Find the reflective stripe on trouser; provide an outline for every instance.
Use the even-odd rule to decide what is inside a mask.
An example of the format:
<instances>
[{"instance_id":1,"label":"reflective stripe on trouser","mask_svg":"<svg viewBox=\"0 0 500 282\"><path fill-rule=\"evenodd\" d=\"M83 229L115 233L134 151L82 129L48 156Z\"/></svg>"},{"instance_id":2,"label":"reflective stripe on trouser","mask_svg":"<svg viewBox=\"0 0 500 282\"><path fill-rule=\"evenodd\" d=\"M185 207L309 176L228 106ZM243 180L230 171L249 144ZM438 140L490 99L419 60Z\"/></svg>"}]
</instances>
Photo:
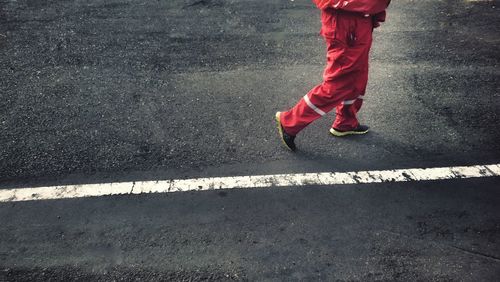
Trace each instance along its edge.
<instances>
[{"instance_id":1,"label":"reflective stripe on trouser","mask_svg":"<svg viewBox=\"0 0 500 282\"><path fill-rule=\"evenodd\" d=\"M323 76L324 79L322 84L316 86L291 109L281 114L281 123L286 132L291 135L295 135L312 122L336 107L336 118L333 125L336 129L345 130L353 129L359 125L357 118L357 113L361 108L366 88L368 77L368 57L371 44L371 39L372 26L371 21L366 22L358 19L349 18L344 21L356 21L356 23L352 23L348 26L356 26L357 40L353 47L338 39L326 39L327 45L327 64ZM339 25L338 32L340 35L344 32Z\"/></svg>"}]
</instances>

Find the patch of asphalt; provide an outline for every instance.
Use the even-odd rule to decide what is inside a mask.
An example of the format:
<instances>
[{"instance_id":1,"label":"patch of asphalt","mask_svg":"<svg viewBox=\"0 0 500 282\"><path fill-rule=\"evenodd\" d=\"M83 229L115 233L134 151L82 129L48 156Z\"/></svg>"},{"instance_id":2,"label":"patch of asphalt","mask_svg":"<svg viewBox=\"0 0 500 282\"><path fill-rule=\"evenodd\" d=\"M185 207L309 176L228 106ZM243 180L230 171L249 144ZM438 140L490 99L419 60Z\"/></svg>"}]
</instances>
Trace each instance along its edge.
<instances>
[{"instance_id":1,"label":"patch of asphalt","mask_svg":"<svg viewBox=\"0 0 500 282\"><path fill-rule=\"evenodd\" d=\"M180 178L298 172L341 171L495 163L500 159L499 134L493 127L499 122L498 33L500 16L489 2L470 3L453 1L393 1L387 23L376 33L369 91L361 118L372 126L372 134L358 138L333 139L326 133L333 115L310 126L297 140L302 151L293 155L280 148L272 122L274 111L290 106L320 79L324 48L318 35L318 13L309 1L175 0L153 2L96 0L88 2L56 1L0 1L0 183L1 187ZM0 205L0 252L0 280L65 279L98 279L273 280L447 280L494 280L499 274L498 178L363 186L300 188L113 197Z\"/></svg>"},{"instance_id":2,"label":"patch of asphalt","mask_svg":"<svg viewBox=\"0 0 500 282\"><path fill-rule=\"evenodd\" d=\"M308 1L285 2L233 1L164 1L145 3L140 1L90 2L80 3L53 1L38 3L27 1L1 2L0 47L3 53L0 86L0 128L0 182L3 186L70 179L80 175L92 182L121 175L146 175L151 171L196 171L217 167L260 166L268 162L284 164L277 171L302 164L306 171L310 162L331 163L327 166L343 171L348 167L381 168L390 163L393 168L438 164L453 165L489 163L499 160L498 134L491 126L498 123L498 54L495 33L499 18L489 4L460 4L444 1L398 2L391 6L388 22L376 33L368 98L361 115L362 120L372 126L372 134L363 139L330 139L326 131L333 116L323 119L307 129L297 140L302 152L294 156L281 149L271 120L275 111L291 106L320 79L324 47L318 35L318 13ZM258 168L240 170L240 175Z\"/></svg>"},{"instance_id":3,"label":"patch of asphalt","mask_svg":"<svg viewBox=\"0 0 500 282\"><path fill-rule=\"evenodd\" d=\"M240 190L111 197L87 199L0 204L0 217L9 219L0 226L0 253L1 277L8 280L44 277L77 279L86 277L100 279L119 277L125 280L170 277L200 279L207 277L241 280L281 280L294 281L313 280L338 281L411 280L441 281L469 280L490 281L499 275L500 228L498 208L500 197L497 179L471 179L462 180L410 183L393 183L331 187L316 187Z\"/></svg>"},{"instance_id":4,"label":"patch of asphalt","mask_svg":"<svg viewBox=\"0 0 500 282\"><path fill-rule=\"evenodd\" d=\"M292 105L309 86L301 84L304 80L315 79L313 73L320 72L320 68L312 66L297 66L281 71L241 71L200 73L163 78L159 84L138 87L124 78L120 78L121 85L103 83L95 80L97 92L82 92L76 88L61 88L55 92L32 99L18 97L17 107L12 108L3 138L5 144L0 150L2 154L2 186L22 185L27 182L62 181L81 177L88 183L124 178L131 180L144 180L152 177L183 178L185 174L200 175L197 171L210 170L215 174L207 176L225 176L227 167L240 167L235 175L310 171L316 164L318 170L328 169L338 171L353 170L496 163L499 158L498 133L485 125L497 122L498 95L485 95L479 100L468 91L472 88L483 93L495 93L496 81L488 80L496 74L486 67L475 73L459 72L434 66L402 66L373 62L372 82L361 118L373 128L369 135L352 138L332 138L327 131L334 116L330 115L307 128L297 140L300 151L293 155L282 149L276 134L272 117L279 104ZM292 81L286 86L275 85L274 81ZM226 86L226 81L240 80L238 84ZM177 89L175 94L167 92L172 88ZM132 174L138 179L128 179Z\"/></svg>"},{"instance_id":5,"label":"patch of asphalt","mask_svg":"<svg viewBox=\"0 0 500 282\"><path fill-rule=\"evenodd\" d=\"M238 281L247 280L236 272L222 272L216 269L196 269L189 272L180 270L160 271L153 269L147 269L139 267L110 267L104 270L87 270L80 268L68 266L62 267L32 268L5 267L1 267L0 274L1 281L97 281L136 281L138 280L145 281Z\"/></svg>"}]
</instances>

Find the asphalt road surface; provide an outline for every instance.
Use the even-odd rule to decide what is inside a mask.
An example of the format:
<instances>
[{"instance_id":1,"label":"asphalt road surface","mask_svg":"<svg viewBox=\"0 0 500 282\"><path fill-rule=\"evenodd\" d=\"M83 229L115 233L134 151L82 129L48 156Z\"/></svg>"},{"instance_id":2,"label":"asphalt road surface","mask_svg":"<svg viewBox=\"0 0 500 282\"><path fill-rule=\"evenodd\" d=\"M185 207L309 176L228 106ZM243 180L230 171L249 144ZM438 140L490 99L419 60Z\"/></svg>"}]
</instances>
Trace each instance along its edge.
<instances>
[{"instance_id":1,"label":"asphalt road surface","mask_svg":"<svg viewBox=\"0 0 500 282\"><path fill-rule=\"evenodd\" d=\"M368 91L360 119L373 129L368 135L342 139L329 136L328 130L334 117L333 112L304 130L296 139L299 150L294 154L284 149L277 138L273 119L275 111L287 109L321 80L325 46L319 35L319 12L309 0L256 0L62 1L0 0L0 190L44 186L308 172L330 172L500 164L500 13L496 1L434 0L392 0L387 23L375 31ZM0 203L0 280L17 281L50 280L154 280L365 281L380 280L411 281L499 281L500 275L500 177L332 186L309 185L298 187L130 195L54 200Z\"/></svg>"}]
</instances>

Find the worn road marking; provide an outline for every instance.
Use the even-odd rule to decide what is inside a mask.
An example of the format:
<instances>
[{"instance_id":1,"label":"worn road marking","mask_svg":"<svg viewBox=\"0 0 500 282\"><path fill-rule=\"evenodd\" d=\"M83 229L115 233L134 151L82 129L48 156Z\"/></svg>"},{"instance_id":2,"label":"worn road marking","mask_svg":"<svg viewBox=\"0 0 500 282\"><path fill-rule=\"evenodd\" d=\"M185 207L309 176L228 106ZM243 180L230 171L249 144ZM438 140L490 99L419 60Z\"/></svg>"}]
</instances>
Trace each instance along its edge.
<instances>
[{"instance_id":1,"label":"worn road marking","mask_svg":"<svg viewBox=\"0 0 500 282\"><path fill-rule=\"evenodd\" d=\"M267 175L253 176L223 177L188 179L173 180L126 182L57 186L11 189L0 190L0 202L7 202L75 198L130 194L162 193L227 189L256 188L320 185L366 184L371 183L421 181L489 177L500 176L500 164L433 168L420 168L372 171L342 172Z\"/></svg>"}]
</instances>

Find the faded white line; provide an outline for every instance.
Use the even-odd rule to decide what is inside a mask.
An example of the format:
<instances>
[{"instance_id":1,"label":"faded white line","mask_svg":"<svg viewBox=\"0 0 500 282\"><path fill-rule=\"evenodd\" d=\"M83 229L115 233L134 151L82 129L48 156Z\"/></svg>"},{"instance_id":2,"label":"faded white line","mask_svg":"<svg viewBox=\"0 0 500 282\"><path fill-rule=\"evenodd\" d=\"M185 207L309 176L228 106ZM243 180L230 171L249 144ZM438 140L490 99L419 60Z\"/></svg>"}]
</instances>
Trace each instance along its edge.
<instances>
[{"instance_id":1,"label":"faded white line","mask_svg":"<svg viewBox=\"0 0 500 282\"><path fill-rule=\"evenodd\" d=\"M425 181L455 179L490 177L500 176L500 164L493 164L489 165L464 166L431 168L421 168L386 170L347 172L307 173L301 174L285 174L250 176L204 178L172 180L127 182L76 185L54 186L29 188L9 189L0 190L0 202L9 202L92 197L129 194L167 193L174 192L198 191L226 189L260 188L317 185L329 185L362 184L392 182Z\"/></svg>"}]
</instances>

